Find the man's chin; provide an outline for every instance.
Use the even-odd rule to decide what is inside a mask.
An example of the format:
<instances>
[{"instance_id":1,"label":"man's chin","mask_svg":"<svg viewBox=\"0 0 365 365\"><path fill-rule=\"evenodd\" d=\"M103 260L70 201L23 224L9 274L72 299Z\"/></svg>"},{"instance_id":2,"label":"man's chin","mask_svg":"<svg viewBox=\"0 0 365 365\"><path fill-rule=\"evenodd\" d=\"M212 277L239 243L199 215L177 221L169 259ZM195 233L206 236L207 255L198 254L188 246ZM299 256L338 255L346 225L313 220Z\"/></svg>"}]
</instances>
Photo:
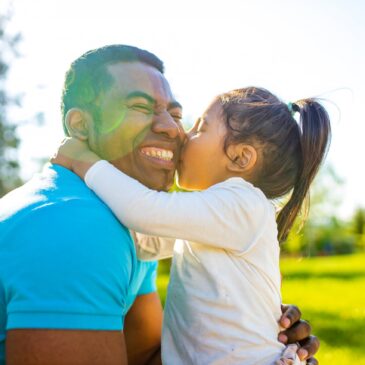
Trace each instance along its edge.
<instances>
[{"instance_id":1,"label":"man's chin","mask_svg":"<svg viewBox=\"0 0 365 365\"><path fill-rule=\"evenodd\" d=\"M161 171L148 171L151 172L147 175L146 175L139 174L139 176L134 176L131 174L129 175L136 179L141 183L147 187L154 190L159 191L167 191L173 186L174 180L174 174L170 172L159 170Z\"/></svg>"},{"instance_id":2,"label":"man's chin","mask_svg":"<svg viewBox=\"0 0 365 365\"><path fill-rule=\"evenodd\" d=\"M131 163L130 159L126 158L122 159L110 161L115 167L123 172L128 175L137 180L148 188L159 191L168 191L173 185L175 172L172 170L165 170L153 168L147 164L142 164Z\"/></svg>"},{"instance_id":3,"label":"man's chin","mask_svg":"<svg viewBox=\"0 0 365 365\"><path fill-rule=\"evenodd\" d=\"M168 191L172 188L173 184L174 181L169 179L169 181L159 182L154 182L144 183L144 185L145 185L151 189L158 191L163 191L167 192Z\"/></svg>"}]
</instances>

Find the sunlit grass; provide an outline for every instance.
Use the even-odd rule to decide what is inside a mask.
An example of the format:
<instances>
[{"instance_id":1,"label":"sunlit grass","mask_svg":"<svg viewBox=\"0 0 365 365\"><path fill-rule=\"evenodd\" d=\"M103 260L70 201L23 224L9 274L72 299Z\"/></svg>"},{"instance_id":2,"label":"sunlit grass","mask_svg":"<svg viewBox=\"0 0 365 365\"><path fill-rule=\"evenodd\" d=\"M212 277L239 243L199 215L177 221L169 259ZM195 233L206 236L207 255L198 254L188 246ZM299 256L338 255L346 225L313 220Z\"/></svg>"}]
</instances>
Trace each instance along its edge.
<instances>
[{"instance_id":1,"label":"sunlit grass","mask_svg":"<svg viewBox=\"0 0 365 365\"><path fill-rule=\"evenodd\" d=\"M282 293L284 302L299 304L304 317L310 321L314 332L321 339L321 347L318 357L322 365L331 364L338 364L345 365L350 364L365 365L365 356L364 352L365 344L365 254L355 255L305 259L301 260L295 259L282 259L282 271L284 276Z\"/></svg>"},{"instance_id":2,"label":"sunlit grass","mask_svg":"<svg viewBox=\"0 0 365 365\"><path fill-rule=\"evenodd\" d=\"M296 303L303 312L303 317L309 320L313 328L313 332L321 339L321 347L317 357L322 365L347 365L352 364L365 365L365 254L358 254L354 255L300 259L292 258L283 258L281 263L283 275L283 301L287 303ZM158 286L162 301L165 299L168 276L165 265L161 265Z\"/></svg>"}]
</instances>

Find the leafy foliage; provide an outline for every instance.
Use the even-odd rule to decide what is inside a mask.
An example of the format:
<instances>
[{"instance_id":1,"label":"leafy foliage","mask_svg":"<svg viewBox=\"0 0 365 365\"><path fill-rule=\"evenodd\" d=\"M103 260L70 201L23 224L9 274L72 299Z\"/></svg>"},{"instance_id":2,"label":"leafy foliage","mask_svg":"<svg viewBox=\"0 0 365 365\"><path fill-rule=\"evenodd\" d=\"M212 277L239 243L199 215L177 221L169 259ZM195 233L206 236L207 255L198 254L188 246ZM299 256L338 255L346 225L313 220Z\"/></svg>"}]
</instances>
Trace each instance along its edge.
<instances>
[{"instance_id":1,"label":"leafy foliage","mask_svg":"<svg viewBox=\"0 0 365 365\"><path fill-rule=\"evenodd\" d=\"M311 193L310 214L303 226L300 216L296 222L287 240L282 246L282 252L289 254L299 254L305 256L344 254L351 253L363 246L360 242L364 239L363 227L365 215L360 208L358 212L350 222L343 221L337 217L336 208L340 205L342 181L336 174L332 166L328 166L321 171L314 183Z\"/></svg>"},{"instance_id":2,"label":"leafy foliage","mask_svg":"<svg viewBox=\"0 0 365 365\"><path fill-rule=\"evenodd\" d=\"M16 186L20 184L19 173L19 165L16 152L19 145L19 139L16 133L16 126L10 123L7 118L7 108L12 104L20 104L19 99L10 97L6 91L6 79L10 64L14 57L18 56L16 46L20 39L20 35L18 34L11 36L5 33L5 26L10 17L2 15L0 18L0 48L2 51L0 54L0 197Z\"/></svg>"}]
</instances>

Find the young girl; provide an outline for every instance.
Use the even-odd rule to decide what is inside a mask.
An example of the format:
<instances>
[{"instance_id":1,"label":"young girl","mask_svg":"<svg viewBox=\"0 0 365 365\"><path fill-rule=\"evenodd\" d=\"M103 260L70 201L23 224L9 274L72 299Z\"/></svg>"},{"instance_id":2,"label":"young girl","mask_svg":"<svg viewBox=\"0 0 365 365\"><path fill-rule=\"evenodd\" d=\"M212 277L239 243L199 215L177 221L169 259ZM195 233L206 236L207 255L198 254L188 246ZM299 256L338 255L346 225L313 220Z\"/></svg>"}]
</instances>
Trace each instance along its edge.
<instances>
[{"instance_id":1,"label":"young girl","mask_svg":"<svg viewBox=\"0 0 365 365\"><path fill-rule=\"evenodd\" d=\"M169 193L153 191L118 170L92 153L87 154L89 162L75 160L72 169L83 178L86 172L85 181L113 211L120 221L135 232L137 251L142 259L160 259L173 255L170 280L166 302L162 341L162 361L166 365L209 364L257 364L261 365L279 363L284 347L277 339L280 329L277 322L281 314L279 255L279 242L285 239L308 193L310 186L327 151L330 137L330 120L325 110L315 99L304 99L288 105L263 88L249 87L226 93L217 97L188 133L178 170L178 180L181 187L196 192L179 192ZM143 152L152 158L169 159L172 154L151 148ZM282 197L291 191L290 196L278 215L271 200ZM299 125L293 117L294 112L299 112ZM67 144L59 152L68 155ZM295 364L300 364L299 358L294 358ZM179 239L173 245L171 238Z\"/></svg>"}]
</instances>

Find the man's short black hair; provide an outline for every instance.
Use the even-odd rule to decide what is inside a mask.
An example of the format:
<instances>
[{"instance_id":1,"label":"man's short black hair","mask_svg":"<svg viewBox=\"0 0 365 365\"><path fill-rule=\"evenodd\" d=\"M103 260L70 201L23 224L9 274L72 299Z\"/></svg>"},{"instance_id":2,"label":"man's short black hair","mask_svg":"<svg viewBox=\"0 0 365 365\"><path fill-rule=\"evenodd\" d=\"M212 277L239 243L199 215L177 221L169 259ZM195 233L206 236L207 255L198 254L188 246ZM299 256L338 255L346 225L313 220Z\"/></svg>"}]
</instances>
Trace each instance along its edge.
<instances>
[{"instance_id":1,"label":"man's short black hair","mask_svg":"<svg viewBox=\"0 0 365 365\"><path fill-rule=\"evenodd\" d=\"M111 76L106 69L107 65L119 62L131 62L135 61L144 63L153 67L162 73L164 72L164 67L163 63L158 57L151 53L133 46L115 44L117 45L110 45L95 49L87 52L73 62L66 73L63 91L62 93L61 110L65 135L69 135L65 123L65 117L68 110L74 107L78 107L90 112L97 122L99 118L99 112L98 107L93 103L101 91L111 86L113 81Z\"/></svg>"}]
</instances>

